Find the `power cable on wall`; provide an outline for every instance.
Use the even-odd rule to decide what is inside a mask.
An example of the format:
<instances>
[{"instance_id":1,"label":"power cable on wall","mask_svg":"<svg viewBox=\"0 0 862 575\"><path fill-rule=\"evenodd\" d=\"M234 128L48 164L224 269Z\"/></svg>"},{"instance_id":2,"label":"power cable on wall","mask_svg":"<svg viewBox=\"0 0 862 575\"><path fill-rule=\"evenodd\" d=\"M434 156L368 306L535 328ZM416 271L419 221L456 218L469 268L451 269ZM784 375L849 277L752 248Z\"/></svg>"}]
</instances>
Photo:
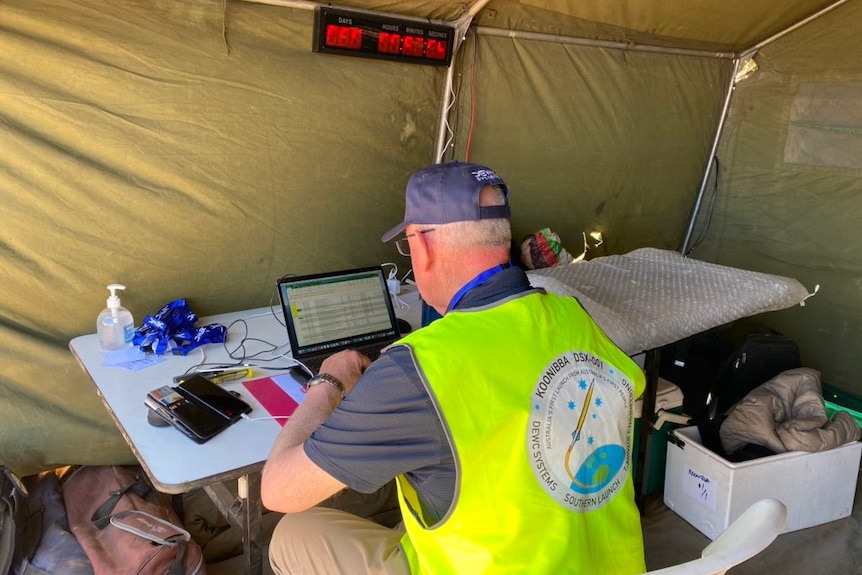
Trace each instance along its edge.
<instances>
[{"instance_id":1,"label":"power cable on wall","mask_svg":"<svg viewBox=\"0 0 862 575\"><path fill-rule=\"evenodd\" d=\"M684 255L687 256L693 252L697 247L703 243L709 230L714 212L718 192L719 170L719 159L714 155L712 159L714 176L713 183L707 209L704 218L704 222L697 238L692 244L690 248Z\"/></svg>"},{"instance_id":2,"label":"power cable on wall","mask_svg":"<svg viewBox=\"0 0 862 575\"><path fill-rule=\"evenodd\" d=\"M473 46L471 66L470 89L470 120L468 133L464 156L464 161L468 162L473 133L475 124L476 110L476 74L478 46L477 34L473 33Z\"/></svg>"}]
</instances>

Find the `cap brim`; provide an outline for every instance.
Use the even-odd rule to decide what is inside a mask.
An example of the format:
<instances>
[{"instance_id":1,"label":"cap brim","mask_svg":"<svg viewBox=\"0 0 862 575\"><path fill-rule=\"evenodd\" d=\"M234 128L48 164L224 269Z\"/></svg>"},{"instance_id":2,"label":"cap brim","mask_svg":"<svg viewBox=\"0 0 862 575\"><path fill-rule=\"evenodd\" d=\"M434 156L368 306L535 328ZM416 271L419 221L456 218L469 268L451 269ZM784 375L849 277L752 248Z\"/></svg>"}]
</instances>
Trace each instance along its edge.
<instances>
[{"instance_id":1,"label":"cap brim","mask_svg":"<svg viewBox=\"0 0 862 575\"><path fill-rule=\"evenodd\" d=\"M396 236L403 232L406 228L408 222L402 222L387 232L382 236L381 241L385 243L391 240Z\"/></svg>"}]
</instances>

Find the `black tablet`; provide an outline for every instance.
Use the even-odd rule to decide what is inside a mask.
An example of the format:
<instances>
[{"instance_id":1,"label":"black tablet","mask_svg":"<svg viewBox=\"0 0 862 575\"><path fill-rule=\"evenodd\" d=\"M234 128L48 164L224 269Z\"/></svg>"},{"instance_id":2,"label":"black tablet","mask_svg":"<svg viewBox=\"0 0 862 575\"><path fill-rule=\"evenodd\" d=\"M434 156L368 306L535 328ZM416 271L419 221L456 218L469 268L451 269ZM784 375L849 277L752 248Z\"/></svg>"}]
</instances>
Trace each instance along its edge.
<instances>
[{"instance_id":1,"label":"black tablet","mask_svg":"<svg viewBox=\"0 0 862 575\"><path fill-rule=\"evenodd\" d=\"M251 411L251 406L235 394L214 383L201 375L191 375L175 388L177 392L190 401L203 408L212 410L233 423L240 419L241 415Z\"/></svg>"},{"instance_id":2,"label":"black tablet","mask_svg":"<svg viewBox=\"0 0 862 575\"><path fill-rule=\"evenodd\" d=\"M150 409L190 438L198 443L204 443L231 425L232 422L214 410L199 405L189 400L176 391L176 387L164 386L148 392L145 403Z\"/></svg>"}]
</instances>

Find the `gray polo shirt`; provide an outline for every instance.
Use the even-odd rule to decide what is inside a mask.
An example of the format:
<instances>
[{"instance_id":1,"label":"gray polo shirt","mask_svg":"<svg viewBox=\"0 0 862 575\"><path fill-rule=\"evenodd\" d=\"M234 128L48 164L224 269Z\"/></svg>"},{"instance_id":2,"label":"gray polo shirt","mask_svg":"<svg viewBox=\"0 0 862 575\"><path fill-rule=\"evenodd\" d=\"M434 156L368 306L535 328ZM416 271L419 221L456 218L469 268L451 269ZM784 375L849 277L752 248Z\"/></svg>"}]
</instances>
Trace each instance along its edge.
<instances>
[{"instance_id":1,"label":"gray polo shirt","mask_svg":"<svg viewBox=\"0 0 862 575\"><path fill-rule=\"evenodd\" d=\"M455 486L454 458L439 418L413 364L412 357L407 349L399 347L385 353L370 366L350 393L324 424L318 428L304 444L304 451L313 462L332 476L356 491L371 494L399 475L404 474L418 493L426 519L434 523L445 514L453 501ZM510 266L484 283L469 290L457 304L456 310L484 306L531 289L524 270Z\"/></svg>"}]
</instances>

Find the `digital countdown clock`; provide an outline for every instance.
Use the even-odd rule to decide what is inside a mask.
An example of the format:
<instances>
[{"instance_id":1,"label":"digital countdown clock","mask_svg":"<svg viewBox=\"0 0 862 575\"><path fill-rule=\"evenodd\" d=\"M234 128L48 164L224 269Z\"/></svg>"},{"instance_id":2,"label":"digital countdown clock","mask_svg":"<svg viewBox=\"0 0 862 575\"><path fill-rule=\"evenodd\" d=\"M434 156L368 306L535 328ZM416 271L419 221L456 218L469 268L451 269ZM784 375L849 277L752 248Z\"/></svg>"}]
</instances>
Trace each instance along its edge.
<instances>
[{"instance_id":1,"label":"digital countdown clock","mask_svg":"<svg viewBox=\"0 0 862 575\"><path fill-rule=\"evenodd\" d=\"M428 23L424 21L378 15L319 6L315 10L314 37L313 50L317 52L397 61L411 63L442 66L447 66L451 63L455 37L455 27Z\"/></svg>"}]
</instances>

